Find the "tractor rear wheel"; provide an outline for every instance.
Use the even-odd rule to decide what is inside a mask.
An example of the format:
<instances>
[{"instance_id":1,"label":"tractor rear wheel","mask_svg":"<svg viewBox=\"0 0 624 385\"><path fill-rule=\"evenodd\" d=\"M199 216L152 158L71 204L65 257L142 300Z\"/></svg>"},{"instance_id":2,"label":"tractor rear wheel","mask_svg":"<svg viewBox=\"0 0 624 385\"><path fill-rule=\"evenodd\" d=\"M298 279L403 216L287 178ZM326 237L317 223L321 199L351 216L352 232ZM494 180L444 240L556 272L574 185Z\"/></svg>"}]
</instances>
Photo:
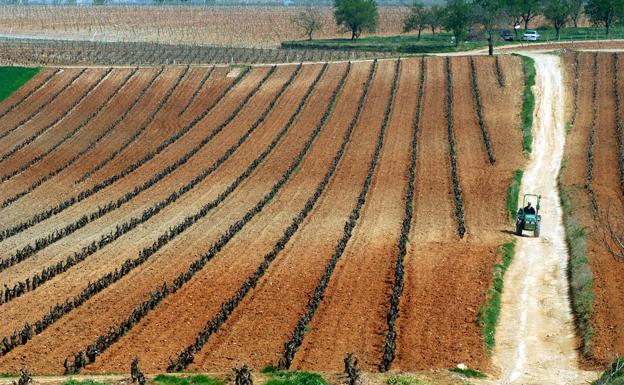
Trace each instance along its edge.
<instances>
[{"instance_id":1,"label":"tractor rear wheel","mask_svg":"<svg viewBox=\"0 0 624 385\"><path fill-rule=\"evenodd\" d=\"M522 223L521 221L517 221L516 224L516 235L521 237L523 228Z\"/></svg>"},{"instance_id":2,"label":"tractor rear wheel","mask_svg":"<svg viewBox=\"0 0 624 385\"><path fill-rule=\"evenodd\" d=\"M540 236L540 223L538 222L537 221L534 233L534 235L536 238Z\"/></svg>"}]
</instances>

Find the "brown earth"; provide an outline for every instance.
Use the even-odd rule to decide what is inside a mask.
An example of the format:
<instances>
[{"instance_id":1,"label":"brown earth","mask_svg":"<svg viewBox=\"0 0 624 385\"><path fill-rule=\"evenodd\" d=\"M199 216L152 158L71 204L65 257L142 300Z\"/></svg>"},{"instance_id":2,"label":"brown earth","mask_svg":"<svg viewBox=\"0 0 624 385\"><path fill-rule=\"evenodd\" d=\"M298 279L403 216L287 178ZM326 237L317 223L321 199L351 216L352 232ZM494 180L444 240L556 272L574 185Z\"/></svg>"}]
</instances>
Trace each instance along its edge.
<instances>
[{"instance_id":1,"label":"brown earth","mask_svg":"<svg viewBox=\"0 0 624 385\"><path fill-rule=\"evenodd\" d=\"M420 128L413 221L405 264L405 288L399 309L396 369L445 368L462 361L472 367L489 368L476 318L490 284L492 264L498 260L497 247L507 240L505 193L513 171L523 166L519 120L523 82L520 58L500 57L506 83L502 89L496 79L493 58L475 58L485 119L498 161L493 167L487 161L472 94L468 58L453 58L453 105L460 177L466 206L467 237L459 242L454 214L446 124L446 74L444 58L427 58L425 94ZM359 220L293 363L295 369L340 370L345 352L355 351L366 370L377 370L387 327L386 318L394 277L397 244L403 218L410 141L419 79L420 59L405 59L382 155ZM258 284L196 356L191 370L220 370L245 362L256 368L277 362L335 247L364 180L388 100L396 61L380 61L366 104L340 165L315 207ZM302 163L277 196L215 258L177 293L171 295L87 369L93 373L126 371L129 358L139 356L146 372L164 371L170 357L195 340L195 336L258 265L308 199L327 170L354 115L371 62L356 62L330 119ZM123 319L165 281L169 283L270 190L305 143L321 117L347 64L331 64L290 132L252 174L226 200L138 268L0 360L0 371L14 372L25 365L37 373L61 373L63 360ZM163 232L216 197L261 153L288 119L322 66L306 64L267 118L229 160L186 195L143 224L63 274L19 298L1 305L0 337L38 318L52 305L65 300L154 241ZM188 110L178 117L209 68L192 68L147 130L124 152L88 180L75 186L74 181L132 136L183 70L169 66L132 112L111 134L72 166L2 212L0 223L4 229L126 168L201 113L231 81L227 68L217 68ZM237 117L217 136L184 165L127 204L44 249L31 258L0 273L0 283L14 283L78 250L175 191L222 155L260 115L295 68L281 65ZM255 66L249 75L228 94L213 111L173 145L128 176L61 213L0 243L0 256L5 256L133 189L182 156L225 119L270 69ZM127 108L135 96L156 73L148 67L137 74L114 100L77 135L42 162L0 188L2 199L20 191L85 147ZM130 69L118 69L40 142L49 146L88 115L98 96L111 91ZM62 86L59 73L38 95ZM21 107L3 119L18 121L28 114ZM46 149L33 144L22 151L31 155ZM1 142L13 147L20 138L10 135Z\"/></svg>"},{"instance_id":2,"label":"brown earth","mask_svg":"<svg viewBox=\"0 0 624 385\"><path fill-rule=\"evenodd\" d=\"M592 88L594 53L580 53L582 68L579 86L577 121L568 136L565 156L567 161L567 166L563 175L563 182L572 199L573 207L573 217L587 229L588 239L588 254L593 277L593 291L594 297L592 317L592 324L595 334L592 339L590 360L602 364L608 364L615 356L624 354L624 334L619 331L624 323L624 299L621 294L624 290L621 277L624 273L624 264L615 260L605 247L603 235L604 227L600 220L592 216L590 200L587 191L583 188L587 171L587 153L590 123L592 114L591 103L591 89ZM620 189L615 124L615 100L613 89L616 85L613 69L613 53L598 53L598 79L596 140L594 148L593 187L597 195L599 212L603 219L609 209L613 217L621 214L624 207L620 202L623 193ZM564 55L567 77L574 77L574 58L572 54ZM620 75L619 88L623 95L622 80ZM621 53L619 72L623 68Z\"/></svg>"}]
</instances>

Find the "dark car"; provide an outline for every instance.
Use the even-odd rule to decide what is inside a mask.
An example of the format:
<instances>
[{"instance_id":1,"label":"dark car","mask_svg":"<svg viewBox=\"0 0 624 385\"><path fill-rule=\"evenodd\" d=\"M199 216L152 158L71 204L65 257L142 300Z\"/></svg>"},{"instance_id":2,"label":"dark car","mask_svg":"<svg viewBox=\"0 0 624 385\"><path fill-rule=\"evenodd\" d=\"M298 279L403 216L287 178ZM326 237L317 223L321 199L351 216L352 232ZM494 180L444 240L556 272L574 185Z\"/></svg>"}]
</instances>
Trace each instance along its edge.
<instances>
[{"instance_id":1,"label":"dark car","mask_svg":"<svg viewBox=\"0 0 624 385\"><path fill-rule=\"evenodd\" d=\"M514 39L514 34L509 30L503 30L500 35L503 40L506 41L513 41Z\"/></svg>"}]
</instances>

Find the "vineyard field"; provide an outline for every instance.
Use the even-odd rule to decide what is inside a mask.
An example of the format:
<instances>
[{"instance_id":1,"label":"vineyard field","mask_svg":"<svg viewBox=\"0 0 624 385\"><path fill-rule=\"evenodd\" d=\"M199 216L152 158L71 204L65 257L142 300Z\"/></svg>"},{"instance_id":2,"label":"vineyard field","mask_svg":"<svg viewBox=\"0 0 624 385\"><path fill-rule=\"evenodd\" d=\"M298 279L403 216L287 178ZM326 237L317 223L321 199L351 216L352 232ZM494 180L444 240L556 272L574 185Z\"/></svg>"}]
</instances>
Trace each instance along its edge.
<instances>
[{"instance_id":1,"label":"vineyard field","mask_svg":"<svg viewBox=\"0 0 624 385\"><path fill-rule=\"evenodd\" d=\"M124 372L135 355L146 373L170 371L222 371L246 363L257 370L269 364L295 370L341 371L346 352L354 352L366 371L447 368L461 362L485 371L490 364L477 318L491 284L492 266L500 260L499 246L509 239L510 220L505 199L514 172L525 165L520 117L524 84L521 58L504 55L497 57L440 57L284 65L45 68L0 105L0 373L15 373L24 366L39 374ZM620 180L604 169L619 156L610 143L614 116L604 113L597 130L594 184L600 201L616 191L605 188ZM600 54L600 71L612 71L610 55ZM579 87L579 98L588 98L585 77ZM577 127L592 121L579 110ZM605 291L615 284L605 270ZM621 306L604 300L608 309Z\"/></svg>"}]
</instances>

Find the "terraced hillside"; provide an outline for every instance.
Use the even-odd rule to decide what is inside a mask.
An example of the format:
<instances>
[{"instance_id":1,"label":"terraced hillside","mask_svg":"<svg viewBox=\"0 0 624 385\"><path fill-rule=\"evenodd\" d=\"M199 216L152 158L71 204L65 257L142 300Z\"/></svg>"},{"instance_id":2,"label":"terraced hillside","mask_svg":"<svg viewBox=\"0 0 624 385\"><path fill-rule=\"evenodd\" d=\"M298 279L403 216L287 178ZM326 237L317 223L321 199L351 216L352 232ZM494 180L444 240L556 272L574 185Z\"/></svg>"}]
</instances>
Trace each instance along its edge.
<instances>
[{"instance_id":1,"label":"terraced hillside","mask_svg":"<svg viewBox=\"0 0 624 385\"><path fill-rule=\"evenodd\" d=\"M476 316L485 300L499 246L506 241L510 227L505 198L514 171L524 164L519 116L524 82L521 60L515 56L367 61L348 63L239 67L86 68L46 68L0 106L0 372L16 372L25 365L35 373L122 372L135 355L146 372L173 370L222 370L246 362L257 369L271 363L285 368L340 370L346 352L355 352L365 370L449 367L462 362L481 369L489 365Z\"/></svg>"}]
</instances>

